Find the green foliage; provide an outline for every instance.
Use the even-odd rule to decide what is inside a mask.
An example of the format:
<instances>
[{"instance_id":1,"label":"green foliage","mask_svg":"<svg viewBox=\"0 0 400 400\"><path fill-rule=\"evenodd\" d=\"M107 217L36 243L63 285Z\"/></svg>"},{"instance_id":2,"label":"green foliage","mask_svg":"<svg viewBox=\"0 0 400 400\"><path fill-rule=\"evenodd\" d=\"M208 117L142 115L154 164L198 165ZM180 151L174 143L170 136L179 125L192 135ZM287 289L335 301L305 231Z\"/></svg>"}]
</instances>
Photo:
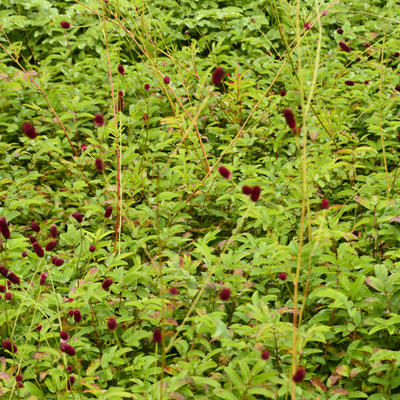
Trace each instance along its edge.
<instances>
[{"instance_id":1,"label":"green foliage","mask_svg":"<svg viewBox=\"0 0 400 400\"><path fill-rule=\"evenodd\" d=\"M398 9L393 2L376 1L332 4L317 9L315 2L302 0L298 11L294 3L270 1L164 0L134 4L127 0L48 1L44 0L5 0L0 11L0 214L9 224L11 239L1 236L0 263L19 276L22 284L7 286L7 273L0 280L12 297L10 301L1 293L0 336L19 347L15 354L0 346L0 396L9 399L244 399L329 398L399 399L399 373L400 275L398 271L400 230L399 179L399 70ZM57 247L40 259L32 249L30 235L45 248L52 223L58 227ZM297 136L287 127L282 111L290 107L302 134ZM68 332L76 357L60 351L60 330ZM306 368L305 381L292 385L292 364ZM242 193L243 185L262 187L258 202ZM211 75L218 65L227 72L220 86L211 84ZM33 140L23 134L23 123L32 123L39 135ZM225 180L216 169L224 164L233 175ZM96 127L93 122L96 113L104 114L105 126ZM97 157L105 162L104 172L94 168ZM115 316L117 328L110 331L106 321ZM340 50L339 40L351 46L351 53ZM118 92L123 91L123 110L118 111ZM222 288L230 288L230 299L220 298ZM106 206L113 205L112 217L103 217ZM82 224L71 216L76 210L84 216ZM32 232L31 221L39 222L41 232ZM110 277L114 281L106 291L101 284ZM321 199L329 199L329 209L321 209ZM65 260L62 266L54 266L54 256ZM73 310L81 311L82 321L74 320ZM296 344L293 325L295 309L297 313ZM161 329L161 343L154 338L155 329ZM62 20L72 23L68 30L59 26ZM267 361L260 357L265 349L271 354ZM118 64L124 65L126 74L118 74ZM45 284L39 284L42 273L48 274ZM14 377L23 374L21 389ZM316 58L320 36L320 59ZM76 381L67 387L71 375ZM306 115L308 96L311 108Z\"/></svg>"}]
</instances>

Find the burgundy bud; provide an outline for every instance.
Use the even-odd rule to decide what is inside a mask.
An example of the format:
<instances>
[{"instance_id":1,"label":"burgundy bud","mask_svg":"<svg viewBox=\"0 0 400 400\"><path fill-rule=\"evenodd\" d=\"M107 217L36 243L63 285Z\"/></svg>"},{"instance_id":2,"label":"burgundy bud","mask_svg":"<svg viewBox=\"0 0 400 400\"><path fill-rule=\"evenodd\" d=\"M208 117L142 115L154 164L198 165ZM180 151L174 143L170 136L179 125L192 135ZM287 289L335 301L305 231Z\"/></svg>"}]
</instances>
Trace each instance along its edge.
<instances>
[{"instance_id":1,"label":"burgundy bud","mask_svg":"<svg viewBox=\"0 0 400 400\"><path fill-rule=\"evenodd\" d=\"M169 84L170 82L170 77L168 76L164 76L163 80L165 84Z\"/></svg>"},{"instance_id":2,"label":"burgundy bud","mask_svg":"<svg viewBox=\"0 0 400 400\"><path fill-rule=\"evenodd\" d=\"M323 200L322 198L321 204L321 208L324 209L328 209L329 207L329 200L324 198Z\"/></svg>"},{"instance_id":3,"label":"burgundy bud","mask_svg":"<svg viewBox=\"0 0 400 400\"><path fill-rule=\"evenodd\" d=\"M65 386L67 386L67 390L70 390L73 385L75 381L75 377L71 375L71 376L68 377L67 385Z\"/></svg>"},{"instance_id":4,"label":"burgundy bud","mask_svg":"<svg viewBox=\"0 0 400 400\"><path fill-rule=\"evenodd\" d=\"M118 94L118 111L123 111L123 91L119 91Z\"/></svg>"},{"instance_id":5,"label":"burgundy bud","mask_svg":"<svg viewBox=\"0 0 400 400\"><path fill-rule=\"evenodd\" d=\"M61 351L71 356L74 356L76 353L76 351L74 347L64 342L62 344L61 342L60 349Z\"/></svg>"},{"instance_id":6,"label":"burgundy bud","mask_svg":"<svg viewBox=\"0 0 400 400\"><path fill-rule=\"evenodd\" d=\"M8 224L5 217L1 217L0 220L0 230L5 239L9 239L11 235L9 229Z\"/></svg>"},{"instance_id":7,"label":"burgundy bud","mask_svg":"<svg viewBox=\"0 0 400 400\"><path fill-rule=\"evenodd\" d=\"M0 274L5 278L7 278L9 271L9 269L8 268L1 265L0 266Z\"/></svg>"},{"instance_id":8,"label":"burgundy bud","mask_svg":"<svg viewBox=\"0 0 400 400\"><path fill-rule=\"evenodd\" d=\"M82 213L81 215L79 212L74 212L71 214L73 218L77 220L78 223L82 223L83 219Z\"/></svg>"},{"instance_id":9,"label":"burgundy bud","mask_svg":"<svg viewBox=\"0 0 400 400\"><path fill-rule=\"evenodd\" d=\"M281 272L279 275L279 279L282 279L280 280L285 281L287 278L287 274L285 272Z\"/></svg>"},{"instance_id":10,"label":"burgundy bud","mask_svg":"<svg viewBox=\"0 0 400 400\"><path fill-rule=\"evenodd\" d=\"M288 125L292 130L296 128L296 124L294 115L292 111L288 108L285 108L283 112L285 118Z\"/></svg>"},{"instance_id":11,"label":"burgundy bud","mask_svg":"<svg viewBox=\"0 0 400 400\"><path fill-rule=\"evenodd\" d=\"M105 218L109 218L111 216L112 212L112 207L111 205L107 207L105 211L104 216Z\"/></svg>"},{"instance_id":12,"label":"burgundy bud","mask_svg":"<svg viewBox=\"0 0 400 400\"><path fill-rule=\"evenodd\" d=\"M4 340L2 343L3 348L11 352L16 353L17 353L18 350L16 345L15 347L15 344L12 344L9 340Z\"/></svg>"},{"instance_id":13,"label":"burgundy bud","mask_svg":"<svg viewBox=\"0 0 400 400\"><path fill-rule=\"evenodd\" d=\"M0 285L0 293L5 293L6 291L6 287L4 285Z\"/></svg>"},{"instance_id":14,"label":"burgundy bud","mask_svg":"<svg viewBox=\"0 0 400 400\"><path fill-rule=\"evenodd\" d=\"M41 324L37 324L35 329L40 332L42 329L42 325Z\"/></svg>"},{"instance_id":15,"label":"burgundy bud","mask_svg":"<svg viewBox=\"0 0 400 400\"><path fill-rule=\"evenodd\" d=\"M73 367L70 365L69 364L66 368L67 372L70 373L73 371Z\"/></svg>"},{"instance_id":16,"label":"burgundy bud","mask_svg":"<svg viewBox=\"0 0 400 400\"><path fill-rule=\"evenodd\" d=\"M144 113L142 119L142 120L146 122L147 120L148 122L148 114L146 113Z\"/></svg>"},{"instance_id":17,"label":"burgundy bud","mask_svg":"<svg viewBox=\"0 0 400 400\"><path fill-rule=\"evenodd\" d=\"M259 199L261 191L261 188L258 186L254 186L250 195L250 199L254 202L257 202Z\"/></svg>"},{"instance_id":18,"label":"burgundy bud","mask_svg":"<svg viewBox=\"0 0 400 400\"><path fill-rule=\"evenodd\" d=\"M7 292L6 294L5 292L5 300L9 301L12 300L12 294L11 292Z\"/></svg>"},{"instance_id":19,"label":"burgundy bud","mask_svg":"<svg viewBox=\"0 0 400 400\"><path fill-rule=\"evenodd\" d=\"M32 244L34 251L38 257L44 257L44 251L40 244L37 242L36 242Z\"/></svg>"},{"instance_id":20,"label":"burgundy bud","mask_svg":"<svg viewBox=\"0 0 400 400\"><path fill-rule=\"evenodd\" d=\"M107 279L103 281L102 286L102 287L104 290L108 290L111 285L113 284L113 280L111 278L107 278Z\"/></svg>"},{"instance_id":21,"label":"burgundy bud","mask_svg":"<svg viewBox=\"0 0 400 400\"><path fill-rule=\"evenodd\" d=\"M280 93L280 96L284 97L284 95L285 97L287 93L286 90L282 90Z\"/></svg>"},{"instance_id":22,"label":"burgundy bud","mask_svg":"<svg viewBox=\"0 0 400 400\"><path fill-rule=\"evenodd\" d=\"M172 287L169 289L169 293L172 295L178 295L178 288L174 287Z\"/></svg>"},{"instance_id":23,"label":"burgundy bud","mask_svg":"<svg viewBox=\"0 0 400 400\"><path fill-rule=\"evenodd\" d=\"M340 28L340 27L336 29L336 30L338 34L343 34L343 32L344 32L342 28Z\"/></svg>"},{"instance_id":24,"label":"burgundy bud","mask_svg":"<svg viewBox=\"0 0 400 400\"><path fill-rule=\"evenodd\" d=\"M14 284L15 284L19 285L20 283L20 279L15 273L11 272L8 275L8 279Z\"/></svg>"},{"instance_id":25,"label":"burgundy bud","mask_svg":"<svg viewBox=\"0 0 400 400\"><path fill-rule=\"evenodd\" d=\"M46 273L42 273L40 276L40 285L45 285L45 282L47 278L48 274Z\"/></svg>"},{"instance_id":26,"label":"burgundy bud","mask_svg":"<svg viewBox=\"0 0 400 400\"><path fill-rule=\"evenodd\" d=\"M246 195L250 195L251 194L253 189L249 186L245 185L242 188L242 193Z\"/></svg>"},{"instance_id":27,"label":"burgundy bud","mask_svg":"<svg viewBox=\"0 0 400 400\"><path fill-rule=\"evenodd\" d=\"M268 360L270 358L270 354L268 350L264 350L261 354L261 358L264 360Z\"/></svg>"},{"instance_id":28,"label":"burgundy bud","mask_svg":"<svg viewBox=\"0 0 400 400\"><path fill-rule=\"evenodd\" d=\"M218 86L221 82L225 74L225 72L223 68L221 67L217 67L214 71L212 75L212 83L216 86Z\"/></svg>"},{"instance_id":29,"label":"burgundy bud","mask_svg":"<svg viewBox=\"0 0 400 400\"><path fill-rule=\"evenodd\" d=\"M86 144L82 144L81 147L81 151L83 152L87 150L87 145Z\"/></svg>"},{"instance_id":30,"label":"burgundy bud","mask_svg":"<svg viewBox=\"0 0 400 400\"><path fill-rule=\"evenodd\" d=\"M293 381L297 383L300 383L305 377L306 372L304 368L302 367L298 367L294 375L293 376Z\"/></svg>"},{"instance_id":31,"label":"burgundy bud","mask_svg":"<svg viewBox=\"0 0 400 400\"><path fill-rule=\"evenodd\" d=\"M304 29L306 30L310 30L311 28L311 23L310 22L306 22L304 25Z\"/></svg>"},{"instance_id":32,"label":"burgundy bud","mask_svg":"<svg viewBox=\"0 0 400 400\"><path fill-rule=\"evenodd\" d=\"M218 169L219 172L221 176L225 178L226 179L230 179L232 175L232 173L224 166L220 166Z\"/></svg>"},{"instance_id":33,"label":"burgundy bud","mask_svg":"<svg viewBox=\"0 0 400 400\"><path fill-rule=\"evenodd\" d=\"M109 329L110 331L111 329L111 331L116 329L117 325L116 319L114 317L110 317L108 320L107 324Z\"/></svg>"},{"instance_id":34,"label":"burgundy bud","mask_svg":"<svg viewBox=\"0 0 400 400\"><path fill-rule=\"evenodd\" d=\"M62 266L64 264L64 260L61 258L57 258L55 264L53 265L58 266Z\"/></svg>"},{"instance_id":35,"label":"burgundy bud","mask_svg":"<svg viewBox=\"0 0 400 400\"><path fill-rule=\"evenodd\" d=\"M347 52L351 52L351 50L349 46L342 41L340 41L339 44L340 48L344 51Z\"/></svg>"},{"instance_id":36,"label":"burgundy bud","mask_svg":"<svg viewBox=\"0 0 400 400\"><path fill-rule=\"evenodd\" d=\"M61 20L60 25L63 29L69 29L71 25L70 24L70 23L66 21L62 21Z\"/></svg>"},{"instance_id":37,"label":"burgundy bud","mask_svg":"<svg viewBox=\"0 0 400 400\"><path fill-rule=\"evenodd\" d=\"M31 225L32 230L33 230L37 233L41 232L40 231L40 227L36 222L32 222Z\"/></svg>"},{"instance_id":38,"label":"burgundy bud","mask_svg":"<svg viewBox=\"0 0 400 400\"><path fill-rule=\"evenodd\" d=\"M95 162L95 166L98 171L103 171L105 169L105 165L103 160L100 158L96 158Z\"/></svg>"},{"instance_id":39,"label":"burgundy bud","mask_svg":"<svg viewBox=\"0 0 400 400\"><path fill-rule=\"evenodd\" d=\"M89 251L92 252L94 252L96 249L95 245L91 244L89 247Z\"/></svg>"},{"instance_id":40,"label":"burgundy bud","mask_svg":"<svg viewBox=\"0 0 400 400\"><path fill-rule=\"evenodd\" d=\"M153 332L153 341L157 343L160 343L162 338L161 330L158 328L156 328Z\"/></svg>"},{"instance_id":41,"label":"burgundy bud","mask_svg":"<svg viewBox=\"0 0 400 400\"><path fill-rule=\"evenodd\" d=\"M49 229L50 233L50 235L52 238L56 238L58 237L58 233L57 226L53 224L52 224Z\"/></svg>"},{"instance_id":42,"label":"burgundy bud","mask_svg":"<svg viewBox=\"0 0 400 400\"><path fill-rule=\"evenodd\" d=\"M23 126L23 131L26 136L31 139L32 139L36 138L38 134L37 133L34 127L31 123L24 123Z\"/></svg>"},{"instance_id":43,"label":"burgundy bud","mask_svg":"<svg viewBox=\"0 0 400 400\"><path fill-rule=\"evenodd\" d=\"M21 382L23 380L23 376L21 374L17 374L19 375L16 375L15 379L17 382Z\"/></svg>"},{"instance_id":44,"label":"burgundy bud","mask_svg":"<svg viewBox=\"0 0 400 400\"><path fill-rule=\"evenodd\" d=\"M96 115L95 113L94 120L94 124L98 127L104 126L105 122L103 115L101 113L97 113Z\"/></svg>"},{"instance_id":45,"label":"burgundy bud","mask_svg":"<svg viewBox=\"0 0 400 400\"><path fill-rule=\"evenodd\" d=\"M81 315L80 310L76 309L74 311L74 319L76 323L78 323L82 320L82 316Z\"/></svg>"},{"instance_id":46,"label":"burgundy bud","mask_svg":"<svg viewBox=\"0 0 400 400\"><path fill-rule=\"evenodd\" d=\"M393 57L396 58L398 58L400 55L400 53L399 52L395 52L394 54L393 52Z\"/></svg>"},{"instance_id":47,"label":"burgundy bud","mask_svg":"<svg viewBox=\"0 0 400 400\"><path fill-rule=\"evenodd\" d=\"M27 251L23 251L21 254L21 255L23 258L27 257L28 254Z\"/></svg>"},{"instance_id":48,"label":"burgundy bud","mask_svg":"<svg viewBox=\"0 0 400 400\"><path fill-rule=\"evenodd\" d=\"M55 241L50 241L45 247L46 251L51 251L57 246L58 242L54 240Z\"/></svg>"},{"instance_id":49,"label":"burgundy bud","mask_svg":"<svg viewBox=\"0 0 400 400\"><path fill-rule=\"evenodd\" d=\"M220 291L219 298L224 301L230 300L229 299L231 295L231 290L228 288L224 288Z\"/></svg>"},{"instance_id":50,"label":"burgundy bud","mask_svg":"<svg viewBox=\"0 0 400 400\"><path fill-rule=\"evenodd\" d=\"M30 236L29 239L32 245L37 242L36 238L34 236Z\"/></svg>"},{"instance_id":51,"label":"burgundy bud","mask_svg":"<svg viewBox=\"0 0 400 400\"><path fill-rule=\"evenodd\" d=\"M350 80L346 80L344 83L349 86L354 86L355 82Z\"/></svg>"},{"instance_id":52,"label":"burgundy bud","mask_svg":"<svg viewBox=\"0 0 400 400\"><path fill-rule=\"evenodd\" d=\"M119 64L117 68L118 68L118 72L122 75L126 74L125 73L125 70L123 66L120 64Z\"/></svg>"},{"instance_id":53,"label":"burgundy bud","mask_svg":"<svg viewBox=\"0 0 400 400\"><path fill-rule=\"evenodd\" d=\"M69 334L65 331L60 331L60 335L61 339L65 340L65 341L69 340Z\"/></svg>"},{"instance_id":54,"label":"burgundy bud","mask_svg":"<svg viewBox=\"0 0 400 400\"><path fill-rule=\"evenodd\" d=\"M144 88L147 92L150 88L150 86L147 82L144 86Z\"/></svg>"},{"instance_id":55,"label":"burgundy bud","mask_svg":"<svg viewBox=\"0 0 400 400\"><path fill-rule=\"evenodd\" d=\"M74 314L74 310L68 310L68 316L73 316Z\"/></svg>"}]
</instances>

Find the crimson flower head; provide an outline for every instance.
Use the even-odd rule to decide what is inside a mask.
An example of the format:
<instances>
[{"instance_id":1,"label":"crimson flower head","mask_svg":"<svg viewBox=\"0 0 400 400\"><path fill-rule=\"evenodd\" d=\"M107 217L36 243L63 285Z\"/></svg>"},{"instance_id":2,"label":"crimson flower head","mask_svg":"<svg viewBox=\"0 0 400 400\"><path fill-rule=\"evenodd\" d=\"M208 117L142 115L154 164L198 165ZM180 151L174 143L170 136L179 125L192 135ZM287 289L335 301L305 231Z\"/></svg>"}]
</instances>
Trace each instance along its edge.
<instances>
[{"instance_id":1,"label":"crimson flower head","mask_svg":"<svg viewBox=\"0 0 400 400\"><path fill-rule=\"evenodd\" d=\"M221 176L225 178L226 179L230 179L232 175L232 173L224 166L220 166L218 169L219 172Z\"/></svg>"},{"instance_id":2,"label":"crimson flower head","mask_svg":"<svg viewBox=\"0 0 400 400\"><path fill-rule=\"evenodd\" d=\"M92 252L94 252L96 249L95 245L91 244L89 247L89 251Z\"/></svg>"},{"instance_id":3,"label":"crimson flower head","mask_svg":"<svg viewBox=\"0 0 400 400\"><path fill-rule=\"evenodd\" d=\"M95 166L98 171L103 171L105 169L105 165L103 160L100 158L96 158L95 162Z\"/></svg>"},{"instance_id":4,"label":"crimson flower head","mask_svg":"<svg viewBox=\"0 0 400 400\"><path fill-rule=\"evenodd\" d=\"M321 208L324 209L328 209L329 207L329 200L324 198L323 200L322 198L321 204Z\"/></svg>"},{"instance_id":5,"label":"crimson flower head","mask_svg":"<svg viewBox=\"0 0 400 400\"><path fill-rule=\"evenodd\" d=\"M395 88L396 91L400 92L400 85L396 85Z\"/></svg>"},{"instance_id":6,"label":"crimson flower head","mask_svg":"<svg viewBox=\"0 0 400 400\"><path fill-rule=\"evenodd\" d=\"M169 84L170 82L170 77L168 76L164 76L163 80L165 84Z\"/></svg>"},{"instance_id":7,"label":"crimson flower head","mask_svg":"<svg viewBox=\"0 0 400 400\"><path fill-rule=\"evenodd\" d=\"M279 279L282 279L280 280L285 281L287 278L287 274L285 272L281 272L279 275Z\"/></svg>"},{"instance_id":8,"label":"crimson flower head","mask_svg":"<svg viewBox=\"0 0 400 400\"><path fill-rule=\"evenodd\" d=\"M5 294L5 300L9 301L12 300L12 293L8 292L6 293Z\"/></svg>"},{"instance_id":9,"label":"crimson flower head","mask_svg":"<svg viewBox=\"0 0 400 400\"><path fill-rule=\"evenodd\" d=\"M20 285L18 284L20 284L20 279L15 273L11 272L8 275L9 282L10 281L14 284Z\"/></svg>"},{"instance_id":10,"label":"crimson flower head","mask_svg":"<svg viewBox=\"0 0 400 400\"><path fill-rule=\"evenodd\" d=\"M72 387L75 381L75 377L72 375L68 377L67 385L66 386L67 390L71 390Z\"/></svg>"},{"instance_id":11,"label":"crimson flower head","mask_svg":"<svg viewBox=\"0 0 400 400\"><path fill-rule=\"evenodd\" d=\"M107 279L103 281L102 285L102 289L104 290L108 290L111 285L113 284L113 280L111 278L107 278Z\"/></svg>"},{"instance_id":12,"label":"crimson flower head","mask_svg":"<svg viewBox=\"0 0 400 400\"><path fill-rule=\"evenodd\" d=\"M42 325L41 324L37 324L35 329L40 332L42 329Z\"/></svg>"},{"instance_id":13,"label":"crimson flower head","mask_svg":"<svg viewBox=\"0 0 400 400\"><path fill-rule=\"evenodd\" d=\"M242 188L242 193L246 195L250 195L252 192L252 188L250 186L244 185Z\"/></svg>"},{"instance_id":14,"label":"crimson flower head","mask_svg":"<svg viewBox=\"0 0 400 400\"><path fill-rule=\"evenodd\" d=\"M296 124L294 115L292 111L288 108L285 108L283 112L287 124L293 131L296 127Z\"/></svg>"},{"instance_id":15,"label":"crimson flower head","mask_svg":"<svg viewBox=\"0 0 400 400\"><path fill-rule=\"evenodd\" d=\"M71 356L74 356L76 353L76 351L74 347L64 342L62 344L61 342L60 349L61 351Z\"/></svg>"},{"instance_id":16,"label":"crimson flower head","mask_svg":"<svg viewBox=\"0 0 400 400\"><path fill-rule=\"evenodd\" d=\"M107 324L109 329L110 331L111 329L111 331L116 329L117 325L116 319L114 317L110 317L108 320Z\"/></svg>"},{"instance_id":17,"label":"crimson flower head","mask_svg":"<svg viewBox=\"0 0 400 400\"><path fill-rule=\"evenodd\" d=\"M63 29L69 29L71 25L70 24L68 21L62 21L61 20L60 25Z\"/></svg>"},{"instance_id":18,"label":"crimson flower head","mask_svg":"<svg viewBox=\"0 0 400 400\"><path fill-rule=\"evenodd\" d=\"M87 145L86 144L82 144L81 147L81 151L83 152L87 150Z\"/></svg>"},{"instance_id":19,"label":"crimson flower head","mask_svg":"<svg viewBox=\"0 0 400 400\"><path fill-rule=\"evenodd\" d=\"M105 218L109 218L111 216L112 212L112 207L110 204L106 209L104 215Z\"/></svg>"},{"instance_id":20,"label":"crimson flower head","mask_svg":"<svg viewBox=\"0 0 400 400\"><path fill-rule=\"evenodd\" d=\"M44 258L44 251L40 244L38 242L34 242L32 246L34 251L38 257L42 258L43 256Z\"/></svg>"},{"instance_id":21,"label":"crimson flower head","mask_svg":"<svg viewBox=\"0 0 400 400\"><path fill-rule=\"evenodd\" d=\"M261 354L261 358L264 360L268 360L270 356L270 354L268 350L264 350Z\"/></svg>"},{"instance_id":22,"label":"crimson flower head","mask_svg":"<svg viewBox=\"0 0 400 400\"><path fill-rule=\"evenodd\" d=\"M33 230L38 233L40 232L40 227L36 222L32 222L31 225L32 230Z\"/></svg>"},{"instance_id":23,"label":"crimson flower head","mask_svg":"<svg viewBox=\"0 0 400 400\"><path fill-rule=\"evenodd\" d=\"M8 224L5 217L1 217L0 220L0 231L4 237L5 239L9 239L11 235L9 229Z\"/></svg>"},{"instance_id":24,"label":"crimson flower head","mask_svg":"<svg viewBox=\"0 0 400 400\"><path fill-rule=\"evenodd\" d=\"M336 29L336 30L338 34L343 34L343 32L344 32L342 28L340 28L340 27Z\"/></svg>"},{"instance_id":25,"label":"crimson flower head","mask_svg":"<svg viewBox=\"0 0 400 400\"><path fill-rule=\"evenodd\" d=\"M23 131L26 136L31 139L32 139L36 138L38 134L37 133L34 127L31 123L24 123L23 126Z\"/></svg>"},{"instance_id":26,"label":"crimson flower head","mask_svg":"<svg viewBox=\"0 0 400 400\"><path fill-rule=\"evenodd\" d=\"M261 188L258 186L254 186L250 195L250 199L254 202L257 202L259 199L261 191Z\"/></svg>"},{"instance_id":27,"label":"crimson flower head","mask_svg":"<svg viewBox=\"0 0 400 400\"><path fill-rule=\"evenodd\" d=\"M298 367L294 375L293 376L293 380L294 382L299 383L304 380L306 373L305 369L302 367Z\"/></svg>"},{"instance_id":28,"label":"crimson flower head","mask_svg":"<svg viewBox=\"0 0 400 400\"><path fill-rule=\"evenodd\" d=\"M100 127L104 125L105 123L103 115L100 113L96 113L98 114L95 114L94 120L94 124L98 127Z\"/></svg>"},{"instance_id":29,"label":"crimson flower head","mask_svg":"<svg viewBox=\"0 0 400 400\"><path fill-rule=\"evenodd\" d=\"M286 96L287 92L286 90L282 90L280 93L280 94L282 97Z\"/></svg>"},{"instance_id":30,"label":"crimson flower head","mask_svg":"<svg viewBox=\"0 0 400 400\"><path fill-rule=\"evenodd\" d=\"M349 86L354 86L355 82L350 80L346 80L344 83Z\"/></svg>"},{"instance_id":31,"label":"crimson flower head","mask_svg":"<svg viewBox=\"0 0 400 400\"><path fill-rule=\"evenodd\" d=\"M225 72L223 68L221 67L217 67L214 71L212 75L212 83L216 86L218 86L221 82L225 74Z\"/></svg>"},{"instance_id":32,"label":"crimson flower head","mask_svg":"<svg viewBox=\"0 0 400 400\"><path fill-rule=\"evenodd\" d=\"M52 224L49 229L50 233L50 236L54 238L57 238L58 237L58 233L57 226L54 224Z\"/></svg>"},{"instance_id":33,"label":"crimson flower head","mask_svg":"<svg viewBox=\"0 0 400 400\"><path fill-rule=\"evenodd\" d=\"M68 316L73 316L74 314L74 310L70 309L72 310L68 310L67 314L68 312Z\"/></svg>"},{"instance_id":34,"label":"crimson flower head","mask_svg":"<svg viewBox=\"0 0 400 400\"><path fill-rule=\"evenodd\" d=\"M219 296L220 299L224 301L230 300L229 299L231 295L231 290L228 288L223 288L220 293Z\"/></svg>"},{"instance_id":35,"label":"crimson flower head","mask_svg":"<svg viewBox=\"0 0 400 400\"><path fill-rule=\"evenodd\" d=\"M82 318L81 315L80 310L76 309L74 311L74 319L76 323L79 323L80 322Z\"/></svg>"},{"instance_id":36,"label":"crimson flower head","mask_svg":"<svg viewBox=\"0 0 400 400\"><path fill-rule=\"evenodd\" d=\"M60 335L61 339L65 340L65 341L69 340L69 334L65 331L60 331Z\"/></svg>"},{"instance_id":37,"label":"crimson flower head","mask_svg":"<svg viewBox=\"0 0 400 400\"><path fill-rule=\"evenodd\" d=\"M27 257L28 254L27 251L23 251L21 254L21 255L23 258Z\"/></svg>"},{"instance_id":38,"label":"crimson flower head","mask_svg":"<svg viewBox=\"0 0 400 400\"><path fill-rule=\"evenodd\" d=\"M172 287L169 289L169 293L172 295L177 295L178 293L178 289L176 287Z\"/></svg>"},{"instance_id":39,"label":"crimson flower head","mask_svg":"<svg viewBox=\"0 0 400 400\"><path fill-rule=\"evenodd\" d=\"M351 50L349 46L342 41L340 41L339 44L340 48L344 51L347 52L351 52Z\"/></svg>"},{"instance_id":40,"label":"crimson flower head","mask_svg":"<svg viewBox=\"0 0 400 400\"><path fill-rule=\"evenodd\" d=\"M47 278L48 274L46 273L42 273L40 277L40 285L43 285L41 286L45 285L45 282Z\"/></svg>"},{"instance_id":41,"label":"crimson flower head","mask_svg":"<svg viewBox=\"0 0 400 400\"><path fill-rule=\"evenodd\" d=\"M56 240L54 240L47 243L47 245L45 247L46 251L52 251L57 245L58 244Z\"/></svg>"},{"instance_id":42,"label":"crimson flower head","mask_svg":"<svg viewBox=\"0 0 400 400\"><path fill-rule=\"evenodd\" d=\"M8 278L7 277L9 273L9 269L8 268L3 266L4 265L0 265L0 273L4 278Z\"/></svg>"},{"instance_id":43,"label":"crimson flower head","mask_svg":"<svg viewBox=\"0 0 400 400\"><path fill-rule=\"evenodd\" d=\"M80 223L83 221L83 217L82 214L81 214L78 212L74 212L71 214L74 219L76 219L78 223Z\"/></svg>"},{"instance_id":44,"label":"crimson flower head","mask_svg":"<svg viewBox=\"0 0 400 400\"><path fill-rule=\"evenodd\" d=\"M23 380L23 376L20 374L19 374L15 376L15 379L17 382L21 382Z\"/></svg>"},{"instance_id":45,"label":"crimson flower head","mask_svg":"<svg viewBox=\"0 0 400 400\"><path fill-rule=\"evenodd\" d=\"M398 58L400 55L400 53L399 52L395 52L394 54L393 52L393 57L396 58Z\"/></svg>"},{"instance_id":46,"label":"crimson flower head","mask_svg":"<svg viewBox=\"0 0 400 400\"><path fill-rule=\"evenodd\" d=\"M73 371L73 367L70 365L69 364L66 368L67 372L70 373Z\"/></svg>"},{"instance_id":47,"label":"crimson flower head","mask_svg":"<svg viewBox=\"0 0 400 400\"><path fill-rule=\"evenodd\" d=\"M119 73L122 75L126 74L125 73L125 70L123 66L120 64L119 64L117 68Z\"/></svg>"},{"instance_id":48,"label":"crimson flower head","mask_svg":"<svg viewBox=\"0 0 400 400\"><path fill-rule=\"evenodd\" d=\"M150 84L146 83L144 86L144 88L147 92L150 88Z\"/></svg>"},{"instance_id":49,"label":"crimson flower head","mask_svg":"<svg viewBox=\"0 0 400 400\"><path fill-rule=\"evenodd\" d=\"M37 242L36 238L34 236L30 236L29 239L32 245L36 242Z\"/></svg>"},{"instance_id":50,"label":"crimson flower head","mask_svg":"<svg viewBox=\"0 0 400 400\"><path fill-rule=\"evenodd\" d=\"M14 353L14 354L18 352L17 346L14 345L16 344L12 344L9 340L6 340L2 341L2 347L7 350Z\"/></svg>"},{"instance_id":51,"label":"crimson flower head","mask_svg":"<svg viewBox=\"0 0 400 400\"><path fill-rule=\"evenodd\" d=\"M156 328L153 332L153 341L157 343L160 343L162 338L161 330L158 328Z\"/></svg>"},{"instance_id":52,"label":"crimson flower head","mask_svg":"<svg viewBox=\"0 0 400 400\"><path fill-rule=\"evenodd\" d=\"M311 23L310 22L306 22L304 25L304 29L306 30L310 30L311 28Z\"/></svg>"},{"instance_id":53,"label":"crimson flower head","mask_svg":"<svg viewBox=\"0 0 400 400\"><path fill-rule=\"evenodd\" d=\"M0 293L5 293L6 291L6 287L4 285L0 285Z\"/></svg>"}]
</instances>

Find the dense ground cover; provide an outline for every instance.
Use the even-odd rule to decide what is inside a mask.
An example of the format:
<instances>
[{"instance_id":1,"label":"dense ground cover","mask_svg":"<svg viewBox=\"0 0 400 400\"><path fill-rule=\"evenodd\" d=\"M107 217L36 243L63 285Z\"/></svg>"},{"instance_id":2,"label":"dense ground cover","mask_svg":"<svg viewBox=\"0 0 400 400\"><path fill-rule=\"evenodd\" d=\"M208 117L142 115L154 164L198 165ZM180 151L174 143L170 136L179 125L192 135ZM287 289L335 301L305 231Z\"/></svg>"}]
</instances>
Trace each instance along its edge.
<instances>
[{"instance_id":1,"label":"dense ground cover","mask_svg":"<svg viewBox=\"0 0 400 400\"><path fill-rule=\"evenodd\" d=\"M0 7L0 311L0 397L7 399L295 399L400 399L400 276L399 269L400 211L398 170L400 131L399 3L394 1L277 2L273 0L155 0L151 2L120 0L2 0Z\"/></svg>"}]
</instances>

